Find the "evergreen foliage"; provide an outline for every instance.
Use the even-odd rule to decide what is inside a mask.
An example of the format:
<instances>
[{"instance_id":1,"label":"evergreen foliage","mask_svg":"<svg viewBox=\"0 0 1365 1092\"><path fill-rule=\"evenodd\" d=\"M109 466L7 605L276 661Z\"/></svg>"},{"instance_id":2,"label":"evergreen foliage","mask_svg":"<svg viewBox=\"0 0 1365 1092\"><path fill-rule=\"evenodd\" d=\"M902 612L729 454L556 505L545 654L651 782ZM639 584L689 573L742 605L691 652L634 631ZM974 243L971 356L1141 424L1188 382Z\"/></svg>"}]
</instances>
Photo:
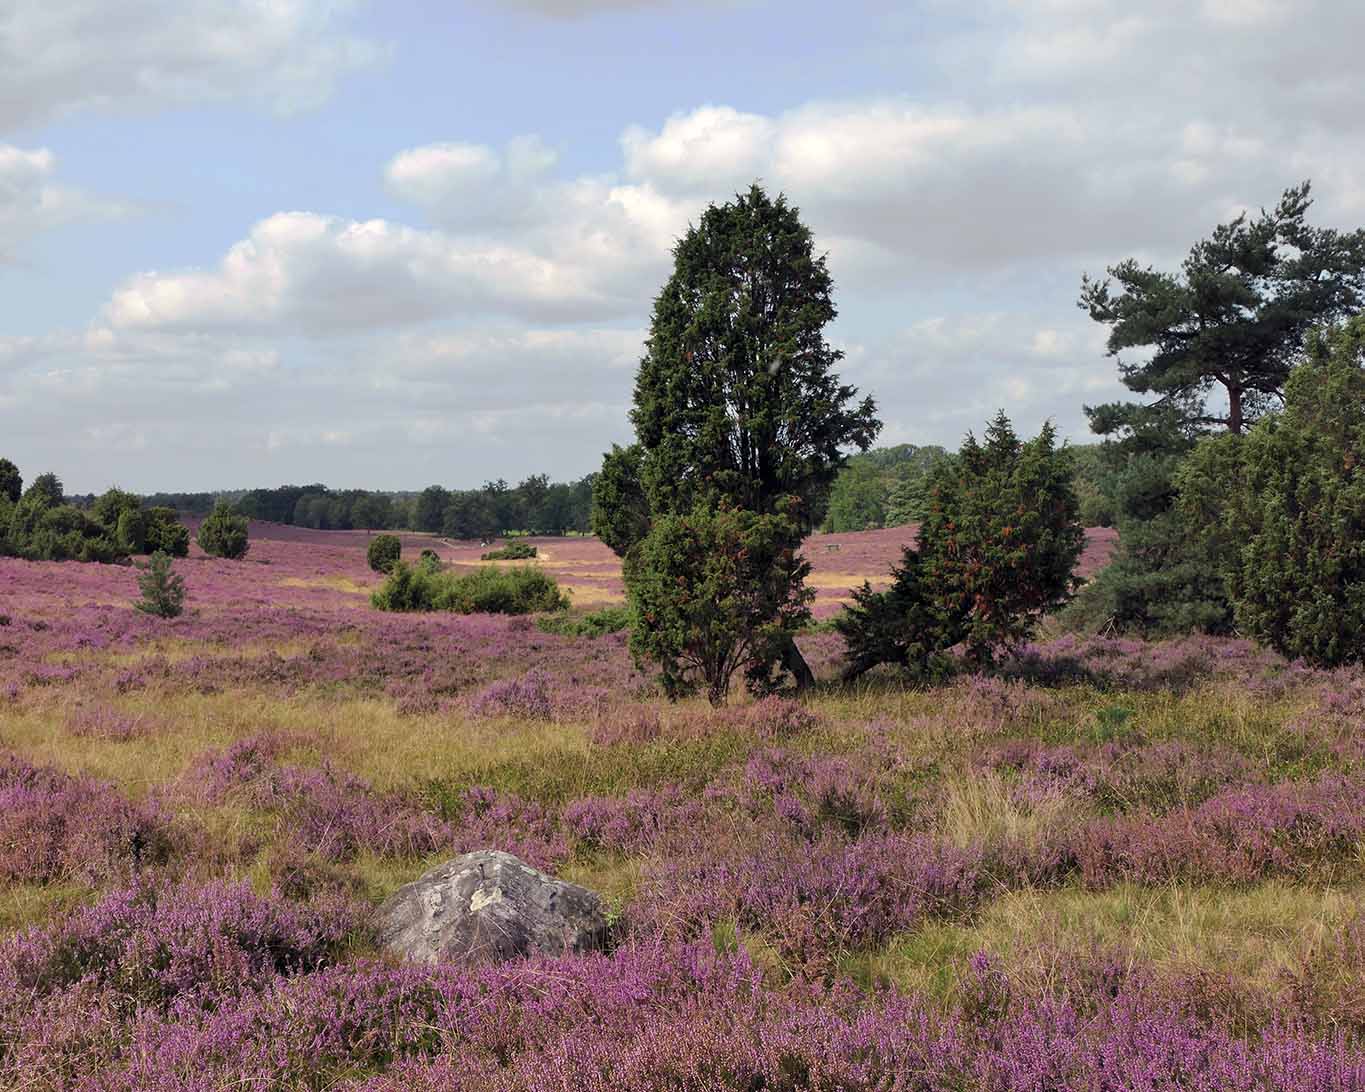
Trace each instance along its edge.
<instances>
[{"instance_id":1,"label":"evergreen foliage","mask_svg":"<svg viewBox=\"0 0 1365 1092\"><path fill-rule=\"evenodd\" d=\"M699 501L714 506L720 502L764 515L787 509L802 533L813 529L823 516L828 492L852 445L865 451L880 429L871 398L855 402L856 388L842 384L835 369L843 355L825 340L824 327L836 317L826 259L814 253L812 235L783 196L773 200L757 185L724 206L711 205L674 248L674 271L656 299L646 351L637 374L631 418L641 447L641 481L653 515L690 513Z\"/></svg>"},{"instance_id":2,"label":"evergreen foliage","mask_svg":"<svg viewBox=\"0 0 1365 1092\"><path fill-rule=\"evenodd\" d=\"M0 497L8 500L11 504L17 503L22 495L23 484L21 475L15 464L7 458L0 458Z\"/></svg>"},{"instance_id":3,"label":"evergreen foliage","mask_svg":"<svg viewBox=\"0 0 1365 1092\"><path fill-rule=\"evenodd\" d=\"M1106 280L1083 278L1080 307L1109 328L1108 353L1115 357L1128 348L1151 348L1150 358L1141 363L1118 362L1123 383L1136 393L1159 395L1159 405L1181 403L1189 407L1191 419L1204 426L1220 426L1237 435L1279 399L1291 367L1300 359L1305 340L1314 328L1358 311L1365 291L1365 228L1347 233L1310 227L1304 220L1311 205L1309 182L1285 191L1277 207L1252 219L1244 213L1192 246L1179 275L1160 272L1129 259L1109 269ZM1206 405L1206 395L1218 386L1227 408L1219 413ZM1107 416L1120 407L1089 408L1093 425L1103 426Z\"/></svg>"},{"instance_id":4,"label":"evergreen foliage","mask_svg":"<svg viewBox=\"0 0 1365 1092\"><path fill-rule=\"evenodd\" d=\"M159 551L174 557L188 557L190 538L189 531L180 521L176 510L170 507L158 506L145 509L144 514L146 527L145 548L149 553Z\"/></svg>"},{"instance_id":5,"label":"evergreen foliage","mask_svg":"<svg viewBox=\"0 0 1365 1092\"><path fill-rule=\"evenodd\" d=\"M624 448L616 444L604 457L600 472L595 476L592 497L591 525L594 533L621 558L648 534L650 522L650 509L641 480L641 465L644 454L644 448L638 443Z\"/></svg>"},{"instance_id":6,"label":"evergreen foliage","mask_svg":"<svg viewBox=\"0 0 1365 1092\"><path fill-rule=\"evenodd\" d=\"M220 502L200 526L197 538L198 545L210 556L236 560L244 557L249 550L248 530L249 522L246 516L237 514L230 505Z\"/></svg>"},{"instance_id":7,"label":"evergreen foliage","mask_svg":"<svg viewBox=\"0 0 1365 1092\"><path fill-rule=\"evenodd\" d=\"M1221 524L1226 540L1240 545L1228 575L1239 627L1286 656L1329 668L1365 659L1365 316L1359 316L1339 330L1318 336L1311 344L1308 360L1292 372L1286 389L1284 411L1258 423L1239 450L1223 457L1223 477L1237 475Z\"/></svg>"},{"instance_id":8,"label":"evergreen foliage","mask_svg":"<svg viewBox=\"0 0 1365 1092\"><path fill-rule=\"evenodd\" d=\"M401 556L401 541L396 535L382 534L372 539L367 548L367 562L372 571L388 573Z\"/></svg>"},{"instance_id":9,"label":"evergreen foliage","mask_svg":"<svg viewBox=\"0 0 1365 1092\"><path fill-rule=\"evenodd\" d=\"M991 421L980 444L970 433L955 460L943 462L934 475L929 508L917 534L917 547L893 573L893 586L877 593L866 584L854 593L854 604L836 626L850 644L849 678L881 662L926 669L933 654L962 643L970 661L989 664L1000 650L1014 648L1030 636L1039 617L1065 603L1074 585L1073 571L1084 543L1069 450L1057 447L1054 427L1047 423L1035 439L1021 443L1003 411Z\"/></svg>"},{"instance_id":10,"label":"evergreen foliage","mask_svg":"<svg viewBox=\"0 0 1365 1092\"><path fill-rule=\"evenodd\" d=\"M147 568L137 576L141 598L133 604L137 610L164 618L178 617L182 612L185 593L184 578L173 572L171 556L158 550L151 555Z\"/></svg>"},{"instance_id":11,"label":"evergreen foliage","mask_svg":"<svg viewBox=\"0 0 1365 1092\"><path fill-rule=\"evenodd\" d=\"M637 662L652 661L659 664L664 691L672 700L703 688L712 705L725 704L734 672L744 670L752 692L765 693L775 689L774 671L781 660L784 646L810 617L809 603L814 593L802 585L810 567L797 553L798 536L790 518L725 507L713 510L701 501L689 515L656 518L648 536L626 557L625 568L634 620L629 646Z\"/></svg>"},{"instance_id":12,"label":"evergreen foliage","mask_svg":"<svg viewBox=\"0 0 1365 1092\"><path fill-rule=\"evenodd\" d=\"M814 679L791 638L792 619L806 609L805 568L794 560L801 538L823 519L830 488L853 446L866 451L880 427L871 398L855 402L856 389L841 383L835 369L842 355L825 340L824 328L835 316L830 275L796 209L755 185L728 204L710 206L674 249L674 270L655 301L646 351L637 373L631 417L638 443L609 453L595 484L594 528L625 559L624 572L633 615L632 647L638 657L659 661L665 688L673 695L704 684L712 701L725 701L730 681L719 673L745 668L752 689L770 690L778 662L803 686ZM720 615L705 614L703 590L725 605ZM752 560L726 554L747 541L759 552ZM720 553L712 559L695 546L709 541ZM748 589L726 583L741 578L758 582ZM781 576L791 583L783 590L774 583Z\"/></svg>"}]
</instances>

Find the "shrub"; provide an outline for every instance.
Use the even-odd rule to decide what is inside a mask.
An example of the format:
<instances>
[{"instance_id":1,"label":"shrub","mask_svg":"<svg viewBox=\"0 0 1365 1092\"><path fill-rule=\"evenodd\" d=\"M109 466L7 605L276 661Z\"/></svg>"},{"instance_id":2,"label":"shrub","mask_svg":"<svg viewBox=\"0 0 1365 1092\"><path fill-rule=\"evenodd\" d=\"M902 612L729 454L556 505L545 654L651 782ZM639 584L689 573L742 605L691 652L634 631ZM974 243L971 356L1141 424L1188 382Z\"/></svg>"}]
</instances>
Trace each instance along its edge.
<instances>
[{"instance_id":1,"label":"shrub","mask_svg":"<svg viewBox=\"0 0 1365 1092\"><path fill-rule=\"evenodd\" d=\"M184 578L173 572L170 556L161 551L151 556L147 569L137 577L142 598L134 603L136 610L164 618L172 618L182 614L185 591Z\"/></svg>"},{"instance_id":2,"label":"shrub","mask_svg":"<svg viewBox=\"0 0 1365 1092\"><path fill-rule=\"evenodd\" d=\"M1065 602L1074 584L1073 571L1084 543L1069 451L1055 447L1055 429L1048 423L1033 441L1020 442L1002 411L989 424L982 444L969 434L956 459L941 463L935 474L928 509L918 532L916 554L907 553L890 589L875 593L866 585L854 594L854 605L839 626L850 647L849 677L885 662L927 668L932 654L964 642L970 660L991 663L999 650L1017 647L1030 635L1040 616Z\"/></svg>"},{"instance_id":3,"label":"shrub","mask_svg":"<svg viewBox=\"0 0 1365 1092\"><path fill-rule=\"evenodd\" d=\"M441 567L441 561L439 555L433 550L429 548L422 550L419 559L419 568L427 571L434 572L440 571Z\"/></svg>"},{"instance_id":4,"label":"shrub","mask_svg":"<svg viewBox=\"0 0 1365 1092\"><path fill-rule=\"evenodd\" d=\"M143 552L146 546L146 521L144 513L139 509L126 509L119 514L115 530L115 540L120 548L131 554L138 554Z\"/></svg>"},{"instance_id":5,"label":"shrub","mask_svg":"<svg viewBox=\"0 0 1365 1092\"><path fill-rule=\"evenodd\" d=\"M367 552L367 559L369 567L376 572L388 573L401 556L401 541L396 535L388 534L377 535L370 543Z\"/></svg>"},{"instance_id":6,"label":"shrub","mask_svg":"<svg viewBox=\"0 0 1365 1092\"><path fill-rule=\"evenodd\" d=\"M528 560L537 557L537 547L522 543L510 543L502 548L490 551L481 555L481 560L485 561Z\"/></svg>"},{"instance_id":7,"label":"shrub","mask_svg":"<svg viewBox=\"0 0 1365 1092\"><path fill-rule=\"evenodd\" d=\"M811 567L798 555L796 527L784 515L760 515L731 507L711 511L702 503L690 515L657 517L648 535L627 556L623 569L632 618L630 649L637 663L648 660L660 664L662 688L673 699L704 687L713 706L725 703L734 672L744 669L751 690L759 694L771 689L771 677L792 637L810 617L809 603L815 594L802 585Z\"/></svg>"},{"instance_id":8,"label":"shrub","mask_svg":"<svg viewBox=\"0 0 1365 1092\"><path fill-rule=\"evenodd\" d=\"M231 559L239 559L245 556L249 548L248 537L248 521L246 517L236 514L232 507L224 502L219 502L201 525L197 537L198 544L207 555Z\"/></svg>"},{"instance_id":9,"label":"shrub","mask_svg":"<svg viewBox=\"0 0 1365 1092\"><path fill-rule=\"evenodd\" d=\"M190 538L189 531L179 520L175 509L167 507L153 507L145 510L146 532L144 548L150 553L162 552L174 557L184 557L188 555Z\"/></svg>"},{"instance_id":10,"label":"shrub","mask_svg":"<svg viewBox=\"0 0 1365 1092\"><path fill-rule=\"evenodd\" d=\"M479 613L523 614L567 609L569 602L551 575L533 567L485 568L462 574L446 571L434 571L421 567L414 569L399 561L394 566L385 582L372 596L372 606L385 611L451 611L464 614Z\"/></svg>"},{"instance_id":11,"label":"shrub","mask_svg":"<svg viewBox=\"0 0 1365 1092\"><path fill-rule=\"evenodd\" d=\"M612 606L603 608L595 612L573 617L563 615L549 616L538 619L537 626L544 632L565 636L586 637L593 638L627 629L630 624L630 612L627 606Z\"/></svg>"}]
</instances>

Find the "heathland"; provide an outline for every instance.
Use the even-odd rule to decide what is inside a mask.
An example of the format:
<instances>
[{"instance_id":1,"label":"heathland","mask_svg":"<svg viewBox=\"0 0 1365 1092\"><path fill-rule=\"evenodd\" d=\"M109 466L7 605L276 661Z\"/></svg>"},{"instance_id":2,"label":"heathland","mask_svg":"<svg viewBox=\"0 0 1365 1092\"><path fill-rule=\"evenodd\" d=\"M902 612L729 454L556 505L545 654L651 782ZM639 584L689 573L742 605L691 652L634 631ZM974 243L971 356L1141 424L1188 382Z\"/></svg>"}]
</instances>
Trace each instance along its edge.
<instances>
[{"instance_id":1,"label":"heathland","mask_svg":"<svg viewBox=\"0 0 1365 1092\"><path fill-rule=\"evenodd\" d=\"M986 676L965 670L932 686L877 672L841 687L842 640L818 624L797 639L820 682L800 703L774 696L714 710L701 699L668 704L631 662L622 632L589 637L543 631L533 617L375 612L365 534L254 525L246 559L184 558L185 614L169 620L134 611L135 568L0 560L0 1086L20 1088L609 1089L1365 1089L1365 743L1365 671L1308 669L1234 638L1196 637L1163 642L1045 632ZM483 846L500 848L603 894L613 911L611 952L476 969L400 967L378 955L370 925L376 902L433 864ZM808 539L817 618L827 618L861 579L883 580L910 528ZM553 572L581 612L621 599L619 562L594 539L538 539L535 563ZM433 547L448 565L478 565L479 546L411 535L404 554ZM1083 576L1105 562L1112 533L1091 533Z\"/></svg>"}]
</instances>

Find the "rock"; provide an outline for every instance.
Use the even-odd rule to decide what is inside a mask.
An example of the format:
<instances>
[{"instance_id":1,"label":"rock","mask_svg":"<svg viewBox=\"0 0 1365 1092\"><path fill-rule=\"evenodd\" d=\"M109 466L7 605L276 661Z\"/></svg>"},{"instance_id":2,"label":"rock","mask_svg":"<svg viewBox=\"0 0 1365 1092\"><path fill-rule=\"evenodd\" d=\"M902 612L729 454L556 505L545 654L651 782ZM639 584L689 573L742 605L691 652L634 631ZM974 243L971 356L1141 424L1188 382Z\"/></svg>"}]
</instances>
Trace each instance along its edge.
<instances>
[{"instance_id":1,"label":"rock","mask_svg":"<svg viewBox=\"0 0 1365 1092\"><path fill-rule=\"evenodd\" d=\"M552 878L504 851L482 850L463 855L436 868L397 890L378 910L380 942L385 949L407 961L428 964L447 961L469 964L501 961L537 953L556 955L601 949L607 942L608 924L598 896L583 887Z\"/></svg>"}]
</instances>

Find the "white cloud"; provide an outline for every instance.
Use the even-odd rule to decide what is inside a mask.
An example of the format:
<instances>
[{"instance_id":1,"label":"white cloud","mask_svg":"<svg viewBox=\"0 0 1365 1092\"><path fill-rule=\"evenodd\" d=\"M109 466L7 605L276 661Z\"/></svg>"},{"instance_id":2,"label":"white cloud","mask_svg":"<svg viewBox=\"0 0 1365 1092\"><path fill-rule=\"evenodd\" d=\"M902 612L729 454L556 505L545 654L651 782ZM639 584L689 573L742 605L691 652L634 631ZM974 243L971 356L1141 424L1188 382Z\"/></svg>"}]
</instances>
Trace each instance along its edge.
<instances>
[{"instance_id":1,"label":"white cloud","mask_svg":"<svg viewBox=\"0 0 1365 1092\"><path fill-rule=\"evenodd\" d=\"M383 220L357 222L305 212L278 213L255 225L247 238L232 246L215 270L165 274L145 273L128 281L113 294L105 313L114 327L153 329L263 330L323 334L415 323L443 317L501 312L536 321L618 313L625 308L599 270L576 255L544 256L517 244L493 242L467 245L439 231L425 231Z\"/></svg>"},{"instance_id":2,"label":"white cloud","mask_svg":"<svg viewBox=\"0 0 1365 1092\"><path fill-rule=\"evenodd\" d=\"M22 244L37 234L66 223L115 218L131 214L134 210L130 205L96 197L55 181L57 158L47 149L23 149L0 142L0 260L11 259Z\"/></svg>"},{"instance_id":3,"label":"white cloud","mask_svg":"<svg viewBox=\"0 0 1365 1092\"><path fill-rule=\"evenodd\" d=\"M152 107L244 97L285 112L310 107L326 99L339 77L379 60L382 49L343 30L345 15L355 5L344 0L137 0L9 0L0 10L0 131L47 120L79 109L105 107Z\"/></svg>"}]
</instances>

